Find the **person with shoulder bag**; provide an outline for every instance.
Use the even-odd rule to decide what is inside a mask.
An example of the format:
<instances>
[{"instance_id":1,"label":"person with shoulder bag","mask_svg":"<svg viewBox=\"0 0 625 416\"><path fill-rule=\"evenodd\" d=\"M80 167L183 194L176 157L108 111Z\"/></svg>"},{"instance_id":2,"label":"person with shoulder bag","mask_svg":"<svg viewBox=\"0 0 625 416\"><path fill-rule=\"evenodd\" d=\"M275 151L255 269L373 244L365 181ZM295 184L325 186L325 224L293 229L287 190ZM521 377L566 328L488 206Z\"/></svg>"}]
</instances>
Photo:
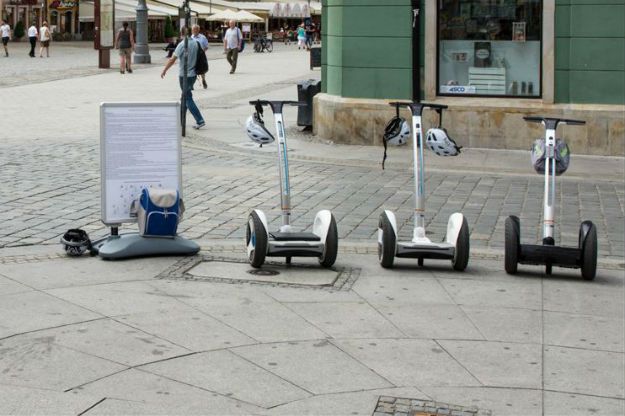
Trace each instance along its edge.
<instances>
[{"instance_id":1,"label":"person with shoulder bag","mask_svg":"<svg viewBox=\"0 0 625 416\"><path fill-rule=\"evenodd\" d=\"M242 34L239 28L235 26L235 21L231 20L229 23L229 29L225 32L224 39L224 50L227 55L227 61L231 64L231 69L230 74L234 74L236 70L237 64L238 54L242 49Z\"/></svg>"},{"instance_id":2,"label":"person with shoulder bag","mask_svg":"<svg viewBox=\"0 0 625 416\"><path fill-rule=\"evenodd\" d=\"M132 50L134 50L134 38L132 30L128 28L128 22L124 21L122 24L123 28L118 31L115 41L115 45L116 49L119 49L120 63L120 73L124 75L126 68L130 74L133 72L131 66L131 58Z\"/></svg>"},{"instance_id":3,"label":"person with shoulder bag","mask_svg":"<svg viewBox=\"0 0 625 416\"><path fill-rule=\"evenodd\" d=\"M45 47L46 55L49 59L49 47L52 37L50 29L49 29L47 21L43 21L42 26L39 31L40 51L40 57L43 57L42 54Z\"/></svg>"}]
</instances>

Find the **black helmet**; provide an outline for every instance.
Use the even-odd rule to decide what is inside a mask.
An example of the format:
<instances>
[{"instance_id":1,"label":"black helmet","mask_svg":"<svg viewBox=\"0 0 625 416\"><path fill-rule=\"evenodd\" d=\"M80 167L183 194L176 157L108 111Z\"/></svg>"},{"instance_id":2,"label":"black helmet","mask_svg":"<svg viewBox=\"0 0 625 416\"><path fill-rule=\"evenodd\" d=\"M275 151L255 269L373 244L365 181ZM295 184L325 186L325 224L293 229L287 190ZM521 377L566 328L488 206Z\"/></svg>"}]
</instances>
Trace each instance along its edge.
<instances>
[{"instance_id":1,"label":"black helmet","mask_svg":"<svg viewBox=\"0 0 625 416\"><path fill-rule=\"evenodd\" d=\"M61 237L60 241L68 255L74 257L83 255L87 250L91 250L92 245L87 233L83 230L79 229L70 229Z\"/></svg>"}]
</instances>

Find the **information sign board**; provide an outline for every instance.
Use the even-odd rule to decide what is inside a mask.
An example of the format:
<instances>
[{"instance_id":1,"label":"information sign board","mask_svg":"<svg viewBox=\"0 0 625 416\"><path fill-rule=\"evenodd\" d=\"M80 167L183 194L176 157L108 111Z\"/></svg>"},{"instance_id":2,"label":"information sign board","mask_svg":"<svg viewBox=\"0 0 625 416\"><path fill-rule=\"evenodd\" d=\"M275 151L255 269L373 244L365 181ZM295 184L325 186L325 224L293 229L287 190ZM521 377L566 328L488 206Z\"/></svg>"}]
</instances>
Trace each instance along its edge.
<instances>
[{"instance_id":1,"label":"information sign board","mask_svg":"<svg viewBox=\"0 0 625 416\"><path fill-rule=\"evenodd\" d=\"M100 109L101 190L101 219L104 224L111 225L137 221L130 214L130 204L137 198L144 187L157 188L178 189L182 198L180 106L178 102L163 102L161 103L102 103Z\"/></svg>"}]
</instances>

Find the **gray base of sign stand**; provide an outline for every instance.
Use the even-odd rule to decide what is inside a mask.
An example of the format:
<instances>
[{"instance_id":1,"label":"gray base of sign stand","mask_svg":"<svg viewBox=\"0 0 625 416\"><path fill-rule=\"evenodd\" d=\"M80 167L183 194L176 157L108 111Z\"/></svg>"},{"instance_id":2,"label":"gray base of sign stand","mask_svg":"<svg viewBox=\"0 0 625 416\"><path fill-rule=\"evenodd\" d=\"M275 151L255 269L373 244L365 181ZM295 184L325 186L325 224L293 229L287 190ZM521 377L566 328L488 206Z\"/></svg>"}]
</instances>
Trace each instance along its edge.
<instances>
[{"instance_id":1,"label":"gray base of sign stand","mask_svg":"<svg viewBox=\"0 0 625 416\"><path fill-rule=\"evenodd\" d=\"M145 237L132 233L134 234L112 235L100 242L94 243L94 248L98 255L104 259L121 259L154 256L177 255L193 255L199 252L200 246L196 243L178 236L174 238L155 238Z\"/></svg>"}]
</instances>

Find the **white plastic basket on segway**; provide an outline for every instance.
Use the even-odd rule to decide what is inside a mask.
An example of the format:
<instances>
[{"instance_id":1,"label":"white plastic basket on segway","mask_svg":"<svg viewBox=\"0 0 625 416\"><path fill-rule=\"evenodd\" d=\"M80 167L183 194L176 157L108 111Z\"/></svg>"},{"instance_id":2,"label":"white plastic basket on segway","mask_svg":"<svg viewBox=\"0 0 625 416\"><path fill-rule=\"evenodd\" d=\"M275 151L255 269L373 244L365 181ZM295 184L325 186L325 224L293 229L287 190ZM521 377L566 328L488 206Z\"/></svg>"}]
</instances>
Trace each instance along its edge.
<instances>
[{"instance_id":1,"label":"white plastic basket on segway","mask_svg":"<svg viewBox=\"0 0 625 416\"><path fill-rule=\"evenodd\" d=\"M468 224L462 213L454 213L449 217L445 239L441 242L433 242L426 236L425 223L425 193L424 144L439 156L454 156L460 153L460 147L448 136L446 131L441 127L443 110L448 107L444 105L410 102L391 102L390 105L396 108L397 116L389 124L384 138L385 142L392 144L401 144L402 140L396 140L388 130L396 125L403 125L404 121L392 123L399 117L399 107L408 107L412 114L413 152L414 185L415 189L415 206L413 236L412 241L398 241L398 228L395 215L391 210L386 210L380 215L378 229L378 255L381 266L385 268L392 268L395 258L417 258L419 266L423 266L425 259L451 260L453 268L458 271L464 271L468 265L470 245ZM436 111L439 117L439 124L437 128L429 129L424 143L422 125L422 113L425 108L430 108ZM398 134L402 135L405 129L399 128Z\"/></svg>"},{"instance_id":2,"label":"white plastic basket on segway","mask_svg":"<svg viewBox=\"0 0 625 416\"><path fill-rule=\"evenodd\" d=\"M580 226L578 237L578 247L565 247L555 245L554 235L555 225L555 202L556 196L555 177L565 172L569 161L568 148L563 140L556 139L556 130L559 124L576 125L584 125L585 121L545 117L533 117L523 117L527 122L542 123L545 128L545 138L536 142L532 149L532 161L537 172L544 175L543 230L542 244L521 244L520 221L517 216L509 216L505 222L505 269L508 274L517 274L518 264L545 265L547 275L551 275L553 266L569 268L580 268L582 277L587 280L595 279L597 260L597 233L595 225L590 221L583 221Z\"/></svg>"},{"instance_id":3,"label":"white plastic basket on segway","mask_svg":"<svg viewBox=\"0 0 625 416\"><path fill-rule=\"evenodd\" d=\"M321 210L315 216L311 232L299 232L294 230L290 223L291 209L290 196L289 169L287 147L282 110L284 105L302 106L306 103L291 101L278 101L256 100L249 103L255 106L256 111L246 122L247 135L255 142L261 145L271 143L275 140L273 136L265 127L262 116L264 106L269 106L274 114L275 128L278 138L278 167L280 183L281 210L282 224L277 231L269 231L267 218L264 212L258 209L253 210L249 215L246 230L246 249L249 262L253 267L258 268L262 266L266 257L285 257L287 265L291 263L292 257L316 257L323 267L330 267L336 262L338 247L338 233L335 218L329 210Z\"/></svg>"}]
</instances>

